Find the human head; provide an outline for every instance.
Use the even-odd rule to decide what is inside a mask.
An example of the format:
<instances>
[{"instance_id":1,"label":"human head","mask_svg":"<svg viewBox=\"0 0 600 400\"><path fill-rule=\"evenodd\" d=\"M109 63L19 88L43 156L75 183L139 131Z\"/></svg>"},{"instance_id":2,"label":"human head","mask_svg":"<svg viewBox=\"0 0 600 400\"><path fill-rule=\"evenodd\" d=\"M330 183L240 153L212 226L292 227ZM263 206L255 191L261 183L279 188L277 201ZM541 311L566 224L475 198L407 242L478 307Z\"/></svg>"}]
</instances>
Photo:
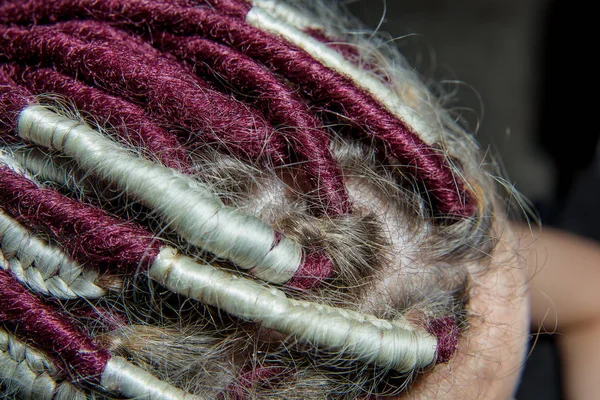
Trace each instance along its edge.
<instances>
[{"instance_id":1,"label":"human head","mask_svg":"<svg viewBox=\"0 0 600 400\"><path fill-rule=\"evenodd\" d=\"M504 233L506 213L496 191L493 171L470 138L392 51L381 52L377 42L344 36L338 26L274 2L215 1L123 2L119 0L4 3L0 12L2 22L3 136L8 144L1 206L5 214L24 229L16 249L7 252L7 269L39 295L66 300L62 312L96 342L101 357L122 356L170 384L206 397L247 398L367 397L374 394L397 394L406 388L410 397L432 390L427 381L463 375L468 369L488 375L480 363L455 370L471 356L488 357L480 338L499 331L491 325L507 317L523 320L519 278L498 287L493 285L513 274L509 233ZM270 281L278 290L265 289L274 307L283 295L293 300L290 310L300 310L286 321L238 300L230 302L211 288L245 282ZM173 278L172 247L204 264L233 272L203 289L188 289L183 278ZM45 261L23 262L34 256L21 247L32 235L53 251L63 251L65 259L51 271L38 272ZM103 138L36 105L50 103L64 115L74 106L79 116L102 127ZM405 332L375 351L363 340L375 329ZM35 347L40 345L33 333L20 333L18 317L5 317L12 329ZM486 308L501 298L515 314L486 315ZM87 376L67 361L65 376L83 375L84 380L105 387L103 378ZM521 348L512 343L509 370L520 360ZM39 190L36 180L68 194ZM41 349L58 359L61 355L57 345ZM81 265L62 272L70 257ZM515 337L520 341L523 327L517 323ZM30 142L54 151L31 149ZM200 298L207 306L184 297ZM243 295L251 289L235 286ZM343 339L333 344L334 333Z\"/></svg>"}]
</instances>

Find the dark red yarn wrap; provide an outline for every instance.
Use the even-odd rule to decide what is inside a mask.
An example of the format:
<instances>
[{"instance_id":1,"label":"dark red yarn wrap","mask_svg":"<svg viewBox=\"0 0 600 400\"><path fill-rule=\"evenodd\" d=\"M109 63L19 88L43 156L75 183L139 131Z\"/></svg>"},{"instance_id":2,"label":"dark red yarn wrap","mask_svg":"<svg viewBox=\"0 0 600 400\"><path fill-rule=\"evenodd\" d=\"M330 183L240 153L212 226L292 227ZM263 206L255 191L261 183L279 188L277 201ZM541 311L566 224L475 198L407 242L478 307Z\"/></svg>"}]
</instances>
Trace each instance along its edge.
<instances>
[{"instance_id":1,"label":"dark red yarn wrap","mask_svg":"<svg viewBox=\"0 0 600 400\"><path fill-rule=\"evenodd\" d=\"M0 322L7 322L16 327L17 335L22 336L34 343L36 347L52 355L55 360L65 365L73 380L85 379L99 382L102 373L110 357L108 352L97 345L90 337L79 330L64 316L54 307L46 304L40 299L34 296L13 277L7 271L0 269Z\"/></svg>"},{"instance_id":2,"label":"dark red yarn wrap","mask_svg":"<svg viewBox=\"0 0 600 400\"><path fill-rule=\"evenodd\" d=\"M214 74L217 78L225 81L227 86L244 95L261 109L268 119L291 144L298 159L294 160L306 171L313 189L317 191L322 204L326 206L326 214L333 216L350 212L349 200L340 171L329 149L329 138L318 120L310 112L307 105L300 98L263 66L239 52L216 42L196 37L177 36L166 33L156 33L152 38L154 45L166 50L182 59L192 63L205 74Z\"/></svg>"},{"instance_id":3,"label":"dark red yarn wrap","mask_svg":"<svg viewBox=\"0 0 600 400\"><path fill-rule=\"evenodd\" d=\"M281 378L285 372L284 368L276 366L264 366L261 365L243 369L235 382L227 387L226 391L228 399L235 400L243 400L247 399L246 392L255 385L271 385L275 382L275 378ZM220 394L217 398L220 400L225 398L224 394Z\"/></svg>"},{"instance_id":4,"label":"dark red yarn wrap","mask_svg":"<svg viewBox=\"0 0 600 400\"><path fill-rule=\"evenodd\" d=\"M134 224L120 220L95 207L75 201L51 189L43 189L19 174L5 167L0 166L0 203L4 209L14 217L32 227L42 227L54 235L61 245L75 259L87 265L91 264L102 268L108 266L117 268L124 273L132 274L147 269L159 253L161 244L149 233Z\"/></svg>"},{"instance_id":5,"label":"dark red yarn wrap","mask_svg":"<svg viewBox=\"0 0 600 400\"><path fill-rule=\"evenodd\" d=\"M231 18L207 8L195 7L183 7L173 4L135 0L60 0L49 2L42 0L31 0L26 2L8 3L0 8L0 22L11 23L43 23L60 19L88 17L127 25L148 27L153 31L167 31L171 33L187 35L196 34L224 43L259 61L301 87L304 93L315 101L340 114L375 138L385 143L391 156L410 169L417 180L425 185L434 207L439 214L460 217L472 216L476 209L473 197L455 177L440 153L423 142L415 133L366 93L355 86L351 81L318 63L309 55L298 48L248 25L238 19Z\"/></svg>"},{"instance_id":6,"label":"dark red yarn wrap","mask_svg":"<svg viewBox=\"0 0 600 400\"><path fill-rule=\"evenodd\" d=\"M156 157L166 166L186 172L191 168L186 152L174 136L168 133L147 117L142 108L83 83L49 68L24 68L14 64L2 66L18 83L25 85L34 94L56 93L67 97L80 110L88 113L95 118L110 123L119 135L119 139L125 144L134 144L143 148L147 153Z\"/></svg>"},{"instance_id":7,"label":"dark red yarn wrap","mask_svg":"<svg viewBox=\"0 0 600 400\"><path fill-rule=\"evenodd\" d=\"M449 316L443 316L445 317L434 318L428 321L428 324L426 328L428 332L436 337L438 341L436 352L436 364L443 363L447 363L453 356L456 352L460 335L460 330L454 318Z\"/></svg>"},{"instance_id":8,"label":"dark red yarn wrap","mask_svg":"<svg viewBox=\"0 0 600 400\"><path fill-rule=\"evenodd\" d=\"M286 284L286 286L301 289L310 289L318 286L325 279L332 277L334 271L332 262L325 254L310 252L312 253L305 254L302 262L295 274Z\"/></svg>"},{"instance_id":9,"label":"dark red yarn wrap","mask_svg":"<svg viewBox=\"0 0 600 400\"><path fill-rule=\"evenodd\" d=\"M88 42L61 32L61 26L37 26L29 29L19 28L0 28L0 55L19 62L52 66L61 72L77 76L114 94L119 95L144 107L149 114L166 124L183 128L186 135L191 135L206 144L220 145L240 158L255 161L266 154L278 165L285 159L284 146L279 136L273 134L273 129L258 112L234 99L209 88L207 84L188 73L176 63L152 54L146 55L131 51L134 44L120 45L116 42L93 41ZM80 22L82 28L95 29L99 23L91 22Z\"/></svg>"}]
</instances>

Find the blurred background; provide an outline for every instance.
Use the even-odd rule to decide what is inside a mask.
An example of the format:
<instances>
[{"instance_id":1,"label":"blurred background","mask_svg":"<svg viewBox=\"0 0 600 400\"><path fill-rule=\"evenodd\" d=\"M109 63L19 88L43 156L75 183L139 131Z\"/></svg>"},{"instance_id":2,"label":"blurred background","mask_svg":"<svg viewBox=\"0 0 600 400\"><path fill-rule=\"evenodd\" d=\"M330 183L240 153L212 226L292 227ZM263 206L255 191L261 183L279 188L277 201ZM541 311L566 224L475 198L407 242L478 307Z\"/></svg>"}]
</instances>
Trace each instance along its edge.
<instances>
[{"instance_id":1,"label":"blurred background","mask_svg":"<svg viewBox=\"0 0 600 400\"><path fill-rule=\"evenodd\" d=\"M489 148L499 156L510 182L533 203L544 223L600 240L600 213L596 210L600 204L600 162L597 158L599 127L594 117L600 112L595 109L597 90L592 68L596 67L593 29L597 23L591 11L581 8L581 2L557 0L346 0L340 2L371 29L379 28L392 36L410 63L426 79L459 81L458 103L466 108L462 115L484 148ZM559 357L554 347L552 335L540 335L529 358L517 399L561 399Z\"/></svg>"}]
</instances>

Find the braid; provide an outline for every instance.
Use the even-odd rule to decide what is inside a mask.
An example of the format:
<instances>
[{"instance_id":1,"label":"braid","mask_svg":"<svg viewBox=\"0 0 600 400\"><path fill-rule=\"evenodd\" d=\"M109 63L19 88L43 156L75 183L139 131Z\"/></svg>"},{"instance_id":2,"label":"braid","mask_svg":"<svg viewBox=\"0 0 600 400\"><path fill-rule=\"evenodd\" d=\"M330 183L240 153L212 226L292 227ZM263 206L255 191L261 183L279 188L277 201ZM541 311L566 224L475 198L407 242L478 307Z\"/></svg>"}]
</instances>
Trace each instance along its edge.
<instances>
[{"instance_id":1,"label":"braid","mask_svg":"<svg viewBox=\"0 0 600 400\"><path fill-rule=\"evenodd\" d=\"M0 380L6 387L6 394L26 399L59 399L63 396L79 399L85 399L84 394L62 377L52 361L42 353L30 347L5 330L0 328Z\"/></svg>"},{"instance_id":2,"label":"braid","mask_svg":"<svg viewBox=\"0 0 600 400\"><path fill-rule=\"evenodd\" d=\"M80 297L92 299L101 297L105 295L105 290L97 285L98 274L93 271L83 267L72 260L61 251L52 247L36 236L31 235L22 225L0 210L0 240L1 246L0 250L9 260L6 265L17 279L36 291L45 295L50 295L60 299L68 299Z\"/></svg>"},{"instance_id":3,"label":"braid","mask_svg":"<svg viewBox=\"0 0 600 400\"><path fill-rule=\"evenodd\" d=\"M72 325L71 321L61 315L52 307L44 303L29 293L5 271L0 270L0 321L18 325L18 334L34 342L52 356L64 362L70 379L73 380L80 376L93 383L97 383L109 390L122 393L131 397L150 394L157 399L182 398L186 395L178 389L169 386L119 357L111 358L108 352L100 347L89 337ZM139 385L141 380L145 385ZM133 374L137 374L134 379Z\"/></svg>"}]
</instances>

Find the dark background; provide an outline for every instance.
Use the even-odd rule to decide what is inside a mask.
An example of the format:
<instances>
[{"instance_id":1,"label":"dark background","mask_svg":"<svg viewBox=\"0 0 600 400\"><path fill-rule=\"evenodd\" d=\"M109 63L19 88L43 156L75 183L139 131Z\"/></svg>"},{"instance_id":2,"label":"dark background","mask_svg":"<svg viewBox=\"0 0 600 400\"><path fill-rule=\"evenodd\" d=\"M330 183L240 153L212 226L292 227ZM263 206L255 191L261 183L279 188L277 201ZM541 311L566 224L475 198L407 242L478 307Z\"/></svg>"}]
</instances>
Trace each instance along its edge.
<instances>
[{"instance_id":1,"label":"dark background","mask_svg":"<svg viewBox=\"0 0 600 400\"><path fill-rule=\"evenodd\" d=\"M425 79L460 81L458 96L460 104L471 110L463 112L462 116L476 133L480 143L499 155L511 183L534 204L544 225L555 226L600 240L600 215L597 210L600 203L600 162L594 160L597 155L600 111L596 106L598 93L596 81L600 65L595 59L598 46L594 43L595 29L600 23L591 11L582 7L582 2L541 0L375 0L346 0L341 3L370 28L375 28L383 18L380 30L389 32L409 61ZM536 345L529 356L517 398L521 400L536 399L552 400L561 398L559 357L554 346L554 337L546 334L538 336Z\"/></svg>"}]
</instances>

